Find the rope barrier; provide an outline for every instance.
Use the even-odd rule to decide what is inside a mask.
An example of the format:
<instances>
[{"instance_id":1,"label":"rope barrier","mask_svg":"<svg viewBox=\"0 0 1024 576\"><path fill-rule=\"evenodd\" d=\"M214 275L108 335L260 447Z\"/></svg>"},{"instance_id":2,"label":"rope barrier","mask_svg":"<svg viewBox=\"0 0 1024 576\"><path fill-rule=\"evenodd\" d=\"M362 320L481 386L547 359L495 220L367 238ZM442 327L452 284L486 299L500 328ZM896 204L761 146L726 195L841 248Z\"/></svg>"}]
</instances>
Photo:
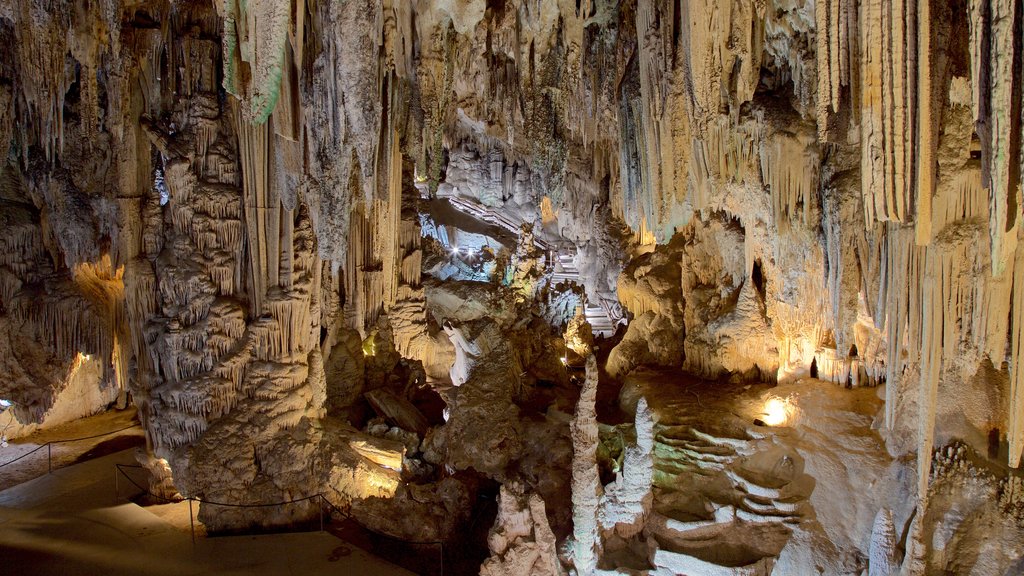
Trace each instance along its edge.
<instances>
[{"instance_id":1,"label":"rope barrier","mask_svg":"<svg viewBox=\"0 0 1024 576\"><path fill-rule=\"evenodd\" d=\"M113 434L139 426L139 423L133 423L122 428L107 432L78 438L54 440L47 442L51 444L68 443L97 438Z\"/></svg>"},{"instance_id":2,"label":"rope barrier","mask_svg":"<svg viewBox=\"0 0 1024 576\"><path fill-rule=\"evenodd\" d=\"M404 539L375 530L364 525L353 517L339 509L339 508L325 498L325 501L332 507L347 518L355 522L364 529L379 536L406 543L428 545L443 545L445 541L433 540L427 540L421 541ZM340 496L345 497L333 485L328 487L334 491Z\"/></svg>"},{"instance_id":3,"label":"rope barrier","mask_svg":"<svg viewBox=\"0 0 1024 576\"><path fill-rule=\"evenodd\" d=\"M350 520L363 530L374 535L404 544L421 545L439 545L441 574L443 574L444 556L444 541L438 540L408 540L380 532L365 525L330 501L322 492L302 498L272 503L250 504L232 504L206 500L195 497L185 497L181 500L170 499L153 493L147 488L142 486L129 476L124 470L126 468L145 469L141 466L115 463L116 470L145 495L160 501L174 503L188 500L190 507L190 523L192 519L191 503L196 502L202 504L239 508L260 508L282 506L303 502L319 498L321 503L321 532L323 528L323 504L327 507L329 516L332 509L345 519ZM116 485L117 473L115 473L115 493L118 498ZM330 486L338 495L343 496L336 488ZM193 524L193 543L195 537Z\"/></svg>"},{"instance_id":4,"label":"rope barrier","mask_svg":"<svg viewBox=\"0 0 1024 576\"><path fill-rule=\"evenodd\" d=\"M52 445L56 444L76 442L86 440L93 439L118 433L138 426L137 422L119 429L99 434L94 435L68 439L51 440L24 454L0 465L0 467L6 466L24 458L36 452L45 448L49 449Z\"/></svg>"},{"instance_id":5,"label":"rope barrier","mask_svg":"<svg viewBox=\"0 0 1024 576\"><path fill-rule=\"evenodd\" d=\"M48 444L44 444L36 448L31 451L24 454L0 465L0 467L6 466L24 458L48 446Z\"/></svg>"},{"instance_id":6,"label":"rope barrier","mask_svg":"<svg viewBox=\"0 0 1024 576\"><path fill-rule=\"evenodd\" d=\"M180 500L171 499L154 494L144 487L140 485L126 473L124 472L123 468L133 468L142 469L142 466L115 464L116 469L133 485L138 489L144 492L147 496L169 503L178 503Z\"/></svg>"},{"instance_id":7,"label":"rope barrier","mask_svg":"<svg viewBox=\"0 0 1024 576\"><path fill-rule=\"evenodd\" d=\"M404 544L419 545L435 545L440 547L441 572L443 575L444 551L444 541L436 540L406 540L368 527L330 501L321 491L320 493L292 500L270 503L242 504L219 502L192 497L183 498L190 505L190 524L192 520L192 502L217 506L236 508L264 508L290 505L317 499L321 500L321 530L323 530L323 520L322 516L324 504L331 510L336 512L370 534ZM46 448L50 454L48 458L50 470L52 471L52 445L93 439L111 435L139 426L136 422L125 427L99 434L68 439L51 440L26 453L0 465L2 467L16 462ZM115 463L115 498L119 498L117 486L118 473L123 476L137 489L149 497L163 502L174 503L182 501L168 498L152 493L149 489L141 485L125 472L124 468L144 469L144 466ZM338 495L344 497L337 489L330 486ZM194 544L195 538L193 523L192 534Z\"/></svg>"}]
</instances>

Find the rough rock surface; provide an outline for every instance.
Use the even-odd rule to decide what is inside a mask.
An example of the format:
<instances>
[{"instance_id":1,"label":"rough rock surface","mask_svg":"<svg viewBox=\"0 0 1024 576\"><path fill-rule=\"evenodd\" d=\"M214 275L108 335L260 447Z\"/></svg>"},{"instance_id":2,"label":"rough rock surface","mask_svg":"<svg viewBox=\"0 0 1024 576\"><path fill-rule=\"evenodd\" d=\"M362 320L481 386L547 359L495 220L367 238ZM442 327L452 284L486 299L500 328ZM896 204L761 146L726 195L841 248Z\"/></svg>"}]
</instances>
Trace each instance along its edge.
<instances>
[{"instance_id":1,"label":"rough rock surface","mask_svg":"<svg viewBox=\"0 0 1024 576\"><path fill-rule=\"evenodd\" d=\"M220 504L284 502L322 493L380 526L393 514L457 520L422 523L429 534L453 534L486 506L452 487L451 473L473 486L518 483L516 514L542 499L561 563L585 574L599 571L753 573L813 566L830 575L868 570L873 529L886 547L888 527L872 528L880 509L888 509L903 546L901 572L945 570L985 574L1019 570L1019 468L1024 451L1024 197L1024 17L1020 1L671 0L369 0L281 2L6 0L0 6L0 178L0 397L21 427L106 404L136 404L152 461L165 462L180 493ZM703 396L663 407L631 386L652 367L703 378L730 425L708 430L690 425ZM317 514L309 503L263 509L203 504L199 516L211 531L298 524ZM762 384L805 384L807 395L773 394L774 403L733 418ZM551 569L548 537L537 517L527 555ZM645 398L655 417L620 411L614 399L621 385L627 408ZM797 442L781 423L797 417L806 437ZM623 436L606 446L600 430L611 423ZM676 501L685 485L706 502ZM958 516L977 505L984 525ZM711 532L726 553L699 544ZM815 376L845 397L821 393ZM971 464L946 475L948 459ZM958 439L957 455L934 455ZM649 429L654 470L647 480Z\"/></svg>"},{"instance_id":2,"label":"rough rock surface","mask_svg":"<svg viewBox=\"0 0 1024 576\"><path fill-rule=\"evenodd\" d=\"M537 494L522 494L519 484L502 485L498 505L498 516L488 536L488 545L492 555L481 567L480 576L493 576L527 574L554 576L565 574L556 552L556 539L548 523L544 502Z\"/></svg>"}]
</instances>

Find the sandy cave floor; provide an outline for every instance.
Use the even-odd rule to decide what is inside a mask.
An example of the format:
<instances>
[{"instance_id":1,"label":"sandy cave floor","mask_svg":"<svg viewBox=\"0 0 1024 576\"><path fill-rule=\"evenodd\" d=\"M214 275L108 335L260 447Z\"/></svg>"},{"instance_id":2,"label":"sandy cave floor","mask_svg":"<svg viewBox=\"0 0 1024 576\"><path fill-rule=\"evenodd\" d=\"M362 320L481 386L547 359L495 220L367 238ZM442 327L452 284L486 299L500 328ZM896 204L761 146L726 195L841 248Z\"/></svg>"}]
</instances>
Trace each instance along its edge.
<instances>
[{"instance_id":1,"label":"sandy cave floor","mask_svg":"<svg viewBox=\"0 0 1024 576\"><path fill-rule=\"evenodd\" d=\"M126 499L127 487L121 496L115 496L113 473L115 464L134 465L133 448L70 466L0 492L0 565L4 574L138 575L243 574L306 575L321 574L402 575L411 573L368 554L326 532L199 538L193 546L189 533L180 527L180 505L166 506L160 516Z\"/></svg>"},{"instance_id":2,"label":"sandy cave floor","mask_svg":"<svg viewBox=\"0 0 1024 576\"><path fill-rule=\"evenodd\" d=\"M6 448L0 448L0 464L12 461L52 441L105 435L73 442L59 442L51 446L53 468L57 469L79 462L132 447L145 445L144 434L137 421L135 407L124 410L112 410L42 430L25 437L12 440ZM0 491L46 474L48 470L48 449L44 448L7 466L0 466ZM111 434L105 434L116 430L121 431Z\"/></svg>"}]
</instances>

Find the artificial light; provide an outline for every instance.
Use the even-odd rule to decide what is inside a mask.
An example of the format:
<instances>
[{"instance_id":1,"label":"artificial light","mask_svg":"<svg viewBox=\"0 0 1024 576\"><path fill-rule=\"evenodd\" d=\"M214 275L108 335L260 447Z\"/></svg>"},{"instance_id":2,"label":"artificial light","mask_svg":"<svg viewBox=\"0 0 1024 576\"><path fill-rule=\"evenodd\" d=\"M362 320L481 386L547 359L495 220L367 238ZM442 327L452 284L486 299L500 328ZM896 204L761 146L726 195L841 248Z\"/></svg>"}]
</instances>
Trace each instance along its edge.
<instances>
[{"instance_id":1,"label":"artificial light","mask_svg":"<svg viewBox=\"0 0 1024 576\"><path fill-rule=\"evenodd\" d=\"M777 426L785 423L788 417L788 402L776 397L772 397L765 403L764 410L764 416L763 421L769 426Z\"/></svg>"}]
</instances>

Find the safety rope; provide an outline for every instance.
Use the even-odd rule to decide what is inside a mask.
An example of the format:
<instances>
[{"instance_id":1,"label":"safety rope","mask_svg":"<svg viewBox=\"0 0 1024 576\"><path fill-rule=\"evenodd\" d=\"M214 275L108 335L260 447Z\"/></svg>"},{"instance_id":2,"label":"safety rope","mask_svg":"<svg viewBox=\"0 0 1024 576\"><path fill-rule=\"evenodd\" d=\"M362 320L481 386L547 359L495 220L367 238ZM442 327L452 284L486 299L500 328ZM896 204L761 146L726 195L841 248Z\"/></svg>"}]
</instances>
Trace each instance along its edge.
<instances>
[{"instance_id":1,"label":"safety rope","mask_svg":"<svg viewBox=\"0 0 1024 576\"><path fill-rule=\"evenodd\" d=\"M134 423L119 429L99 434L94 435L68 439L51 440L24 454L0 465L0 467L7 466L51 445L65 443L75 442L97 438L114 434L139 426L139 423Z\"/></svg>"}]
</instances>

